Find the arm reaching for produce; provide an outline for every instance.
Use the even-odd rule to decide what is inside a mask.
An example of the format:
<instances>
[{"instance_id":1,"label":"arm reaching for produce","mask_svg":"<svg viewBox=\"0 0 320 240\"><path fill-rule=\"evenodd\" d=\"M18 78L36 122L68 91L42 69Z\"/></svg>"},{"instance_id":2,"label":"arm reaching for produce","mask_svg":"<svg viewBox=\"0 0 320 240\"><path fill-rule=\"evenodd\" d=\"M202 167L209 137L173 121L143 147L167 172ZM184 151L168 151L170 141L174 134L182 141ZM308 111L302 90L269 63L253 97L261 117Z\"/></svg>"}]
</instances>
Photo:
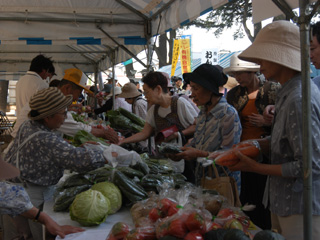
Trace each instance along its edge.
<instances>
[{"instance_id":1,"label":"arm reaching for produce","mask_svg":"<svg viewBox=\"0 0 320 240\"><path fill-rule=\"evenodd\" d=\"M198 157L207 157L209 154L209 152L201 150L195 149L197 148L189 147L182 147L181 150L184 151L175 155L176 160L178 158L183 159L187 161L190 161L196 159Z\"/></svg>"},{"instance_id":2,"label":"arm reaching for produce","mask_svg":"<svg viewBox=\"0 0 320 240\"><path fill-rule=\"evenodd\" d=\"M257 173L263 175L269 175L282 176L281 164L275 165L265 164L256 162L255 160L243 154L238 150L233 151L240 161L234 165L227 167L232 171L237 171L252 172Z\"/></svg>"},{"instance_id":3,"label":"arm reaching for produce","mask_svg":"<svg viewBox=\"0 0 320 240\"><path fill-rule=\"evenodd\" d=\"M51 234L56 236L57 235L63 238L67 235L73 233L81 232L86 230L81 228L68 225L64 225L62 226L57 224L50 216L43 212L39 213L39 209L38 209L34 207L29 210L21 214L21 215L30 219L35 219L38 214L38 219L37 219L40 223L44 224L46 228Z\"/></svg>"},{"instance_id":4,"label":"arm reaching for produce","mask_svg":"<svg viewBox=\"0 0 320 240\"><path fill-rule=\"evenodd\" d=\"M139 142L145 140L150 136L152 135L153 131L154 130L150 124L146 122L142 131L132 136L119 141L118 144L119 145L121 145L127 143L132 143Z\"/></svg>"},{"instance_id":5,"label":"arm reaching for produce","mask_svg":"<svg viewBox=\"0 0 320 240\"><path fill-rule=\"evenodd\" d=\"M94 136L103 138L109 140L110 140L111 143L118 143L118 141L119 141L117 132L115 131L111 128L104 129L98 128L93 128L92 126L91 132Z\"/></svg>"}]
</instances>

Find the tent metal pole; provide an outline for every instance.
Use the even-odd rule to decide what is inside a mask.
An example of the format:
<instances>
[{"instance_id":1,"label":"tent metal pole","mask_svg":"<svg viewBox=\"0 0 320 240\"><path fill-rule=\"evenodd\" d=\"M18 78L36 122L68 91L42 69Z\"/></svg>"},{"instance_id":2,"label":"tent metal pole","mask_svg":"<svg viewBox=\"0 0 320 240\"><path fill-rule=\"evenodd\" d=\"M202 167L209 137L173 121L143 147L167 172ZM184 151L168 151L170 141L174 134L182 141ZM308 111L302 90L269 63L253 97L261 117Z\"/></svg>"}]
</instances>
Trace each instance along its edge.
<instances>
[{"instance_id":1,"label":"tent metal pole","mask_svg":"<svg viewBox=\"0 0 320 240\"><path fill-rule=\"evenodd\" d=\"M97 93L97 91L95 91L99 88L97 88L98 76L99 72L98 74L98 64L95 65L94 78L95 80L94 83L95 88L94 95L98 94ZM97 106L98 104L97 99L98 98L94 97L94 107L95 109L99 108ZM95 119L97 118L96 114L95 116L94 114Z\"/></svg>"},{"instance_id":2,"label":"tent metal pole","mask_svg":"<svg viewBox=\"0 0 320 240\"><path fill-rule=\"evenodd\" d=\"M299 18L300 32L301 59L302 87L302 118L303 127L302 131L303 137L303 141L302 145L303 149L303 204L304 206L303 213L304 240L312 240L312 154L311 150L312 146L311 135L311 104L310 69L310 56L309 51L310 39L309 34L310 26L310 22L308 16L306 15L307 1L303 0L299 0L300 14Z\"/></svg>"},{"instance_id":3,"label":"tent metal pole","mask_svg":"<svg viewBox=\"0 0 320 240\"><path fill-rule=\"evenodd\" d=\"M115 110L114 107L115 109L115 52L114 50L111 56L112 70L112 93L113 93L112 97L113 103L112 109Z\"/></svg>"}]
</instances>

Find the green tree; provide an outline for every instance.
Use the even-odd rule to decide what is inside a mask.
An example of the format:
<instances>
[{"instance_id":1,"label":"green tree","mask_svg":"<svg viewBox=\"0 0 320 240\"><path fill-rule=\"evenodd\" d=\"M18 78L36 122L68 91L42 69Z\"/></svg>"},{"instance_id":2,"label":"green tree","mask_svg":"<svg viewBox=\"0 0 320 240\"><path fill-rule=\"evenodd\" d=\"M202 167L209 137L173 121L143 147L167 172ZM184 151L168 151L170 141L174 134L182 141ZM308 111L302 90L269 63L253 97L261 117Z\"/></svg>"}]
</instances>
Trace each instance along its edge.
<instances>
[{"instance_id":1,"label":"green tree","mask_svg":"<svg viewBox=\"0 0 320 240\"><path fill-rule=\"evenodd\" d=\"M252 17L252 4L251 0L234 0L218 8L213 10L207 15L205 19L199 18L188 24L184 27L188 28L191 26L202 28L209 30L214 30L215 37L219 37L224 30L229 28L236 27L236 29L233 35L234 39L243 38L246 34L250 41L253 42L254 38L261 28L261 23L254 24L254 31L252 34L247 24L247 20L250 20Z\"/></svg>"}]
</instances>

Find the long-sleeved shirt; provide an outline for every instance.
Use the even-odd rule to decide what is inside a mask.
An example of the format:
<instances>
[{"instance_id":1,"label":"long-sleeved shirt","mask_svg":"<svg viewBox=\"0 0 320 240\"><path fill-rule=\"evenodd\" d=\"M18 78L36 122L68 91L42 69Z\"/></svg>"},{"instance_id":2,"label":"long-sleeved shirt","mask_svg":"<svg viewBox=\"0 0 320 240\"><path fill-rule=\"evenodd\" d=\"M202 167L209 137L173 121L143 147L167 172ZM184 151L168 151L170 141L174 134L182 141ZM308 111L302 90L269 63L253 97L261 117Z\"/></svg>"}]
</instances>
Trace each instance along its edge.
<instances>
[{"instance_id":1,"label":"long-sleeved shirt","mask_svg":"<svg viewBox=\"0 0 320 240\"><path fill-rule=\"evenodd\" d=\"M298 75L284 84L278 93L275 106L275 114L271 138L271 164L281 164L282 172L282 176L270 176L269 183L269 189L270 211L280 216L286 216L303 213L303 174L302 145L303 141L302 130L302 110L301 75ZM312 198L314 215L320 215L320 192L317 190L320 189L320 150L319 146L320 138L320 101L319 97L320 93L318 88L311 81L311 118L312 158L312 184L313 194Z\"/></svg>"},{"instance_id":2,"label":"long-sleeved shirt","mask_svg":"<svg viewBox=\"0 0 320 240\"><path fill-rule=\"evenodd\" d=\"M80 147L75 147L66 142L64 139L57 134L38 122L29 120L21 126L13 143L5 156L6 161L16 166L20 169L20 178L29 182L43 186L55 185L59 180L62 177L64 169L74 170L80 173L104 166L105 160L101 151L90 150ZM18 148L31 134L38 132L38 134L29 139L23 147L18 152ZM17 159L20 161L17 165ZM19 154L19 157L17 158L17 153Z\"/></svg>"},{"instance_id":3,"label":"long-sleeved shirt","mask_svg":"<svg viewBox=\"0 0 320 240\"><path fill-rule=\"evenodd\" d=\"M27 193L23 187L21 186L8 183L4 182L0 182L0 214L9 214L7 215L15 216L25 212L31 209L33 206Z\"/></svg>"}]
</instances>

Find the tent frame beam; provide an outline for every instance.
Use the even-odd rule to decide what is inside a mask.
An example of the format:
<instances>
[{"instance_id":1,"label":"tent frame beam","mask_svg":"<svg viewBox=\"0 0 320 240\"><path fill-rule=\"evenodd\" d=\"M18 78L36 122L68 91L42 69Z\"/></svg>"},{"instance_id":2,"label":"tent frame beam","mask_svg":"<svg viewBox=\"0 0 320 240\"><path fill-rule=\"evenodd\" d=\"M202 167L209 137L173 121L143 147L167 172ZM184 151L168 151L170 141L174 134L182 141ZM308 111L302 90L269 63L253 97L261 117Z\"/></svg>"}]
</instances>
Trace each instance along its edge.
<instances>
[{"instance_id":1,"label":"tent frame beam","mask_svg":"<svg viewBox=\"0 0 320 240\"><path fill-rule=\"evenodd\" d=\"M103 30L99 24L97 24L96 27L102 32L110 39L122 49L127 53L133 58L141 64L142 66L147 67L145 63L144 63L133 54L130 50L123 45L119 43L110 35L104 30Z\"/></svg>"}]
</instances>

